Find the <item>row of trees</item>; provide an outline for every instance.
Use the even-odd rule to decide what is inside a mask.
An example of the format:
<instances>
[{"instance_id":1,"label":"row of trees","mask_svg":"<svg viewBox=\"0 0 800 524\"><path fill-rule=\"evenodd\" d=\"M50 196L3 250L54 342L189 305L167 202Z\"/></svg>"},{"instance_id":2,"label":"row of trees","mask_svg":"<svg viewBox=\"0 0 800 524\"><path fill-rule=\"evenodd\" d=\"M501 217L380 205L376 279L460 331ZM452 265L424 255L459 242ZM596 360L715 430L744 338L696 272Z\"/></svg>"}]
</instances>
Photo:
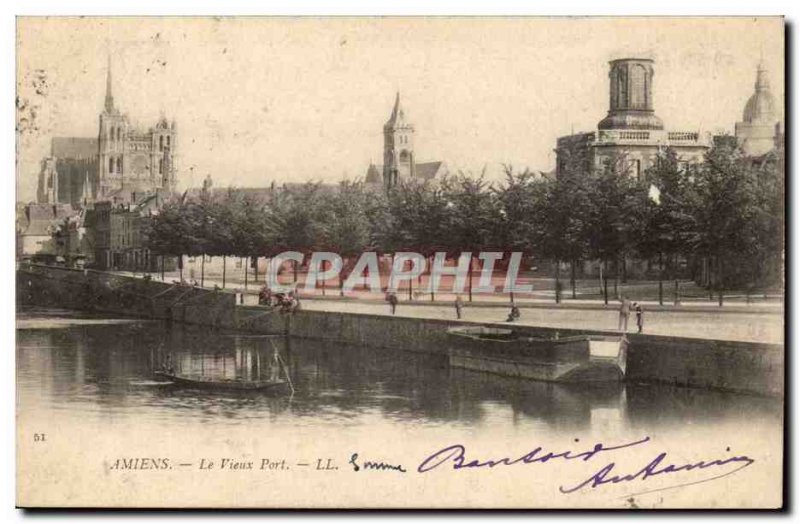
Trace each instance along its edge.
<instances>
[{"instance_id":1,"label":"row of trees","mask_svg":"<svg viewBox=\"0 0 800 524\"><path fill-rule=\"evenodd\" d=\"M561 266L570 266L573 283L579 261L598 260L607 274L624 275L627 259L651 260L659 276L675 276L680 261L688 261L693 269L705 264L705 272L714 276L707 283L718 289L744 286L763 287L779 283L783 249L784 199L783 166L777 156L757 161L742 156L736 149L722 144L711 149L702 163L684 166L670 149L660 155L655 165L638 178L629 175L625 157L614 158L597 170L579 156L566 159L557 178L506 167L504 182L489 183L485 176L460 173L435 182L403 184L388 193L370 191L360 182L342 182L335 192L315 183L279 190L259 198L233 188L221 193L177 198L165 204L151 224L147 239L152 252L166 255L269 256L290 250L308 254L317 250L333 251L352 261L364 251L392 252L413 251L429 257L441 250L456 258L461 252L520 251L539 260L552 260L559 290Z\"/></svg>"}]
</instances>

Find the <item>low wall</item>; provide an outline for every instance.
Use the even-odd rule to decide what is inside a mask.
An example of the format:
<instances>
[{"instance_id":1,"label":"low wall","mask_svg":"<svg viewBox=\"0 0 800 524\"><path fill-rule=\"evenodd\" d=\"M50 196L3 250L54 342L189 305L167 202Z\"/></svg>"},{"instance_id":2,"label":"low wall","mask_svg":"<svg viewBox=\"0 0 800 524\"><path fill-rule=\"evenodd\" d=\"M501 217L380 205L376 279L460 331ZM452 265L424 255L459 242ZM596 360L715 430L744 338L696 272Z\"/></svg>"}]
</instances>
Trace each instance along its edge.
<instances>
[{"instance_id":1,"label":"low wall","mask_svg":"<svg viewBox=\"0 0 800 524\"><path fill-rule=\"evenodd\" d=\"M95 270L81 270L26 264L17 271L17 301L24 304L82 310L141 318L170 320L224 327L234 324L235 298L233 294L136 278L122 276Z\"/></svg>"},{"instance_id":2,"label":"low wall","mask_svg":"<svg viewBox=\"0 0 800 524\"><path fill-rule=\"evenodd\" d=\"M159 319L265 333L285 333L293 336L418 352L446 354L452 341L445 335L448 327L477 324L472 322L319 311L300 311L294 314L282 314L276 310L257 306L236 306L234 293L179 286L93 271L81 271L33 265L20 268L17 273L17 293L19 301L43 306L90 310L146 318ZM634 334L629 334L627 380L644 382L659 382L690 387L709 388L782 397L784 390L784 349L781 345ZM610 331L574 330L515 325L513 329L524 336L548 337L557 332L562 336L585 334L616 334Z\"/></svg>"}]
</instances>

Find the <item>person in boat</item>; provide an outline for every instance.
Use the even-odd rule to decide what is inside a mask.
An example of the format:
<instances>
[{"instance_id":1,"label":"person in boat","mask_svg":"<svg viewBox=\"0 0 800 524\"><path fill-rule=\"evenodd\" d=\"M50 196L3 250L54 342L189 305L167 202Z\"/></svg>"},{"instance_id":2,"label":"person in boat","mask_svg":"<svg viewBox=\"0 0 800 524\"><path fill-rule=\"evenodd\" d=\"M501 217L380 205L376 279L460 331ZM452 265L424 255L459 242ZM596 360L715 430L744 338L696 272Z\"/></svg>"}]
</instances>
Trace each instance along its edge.
<instances>
[{"instance_id":1,"label":"person in boat","mask_svg":"<svg viewBox=\"0 0 800 524\"><path fill-rule=\"evenodd\" d=\"M454 305L456 311L457 319L461 319L462 317L463 301L461 296L457 295L455 300Z\"/></svg>"},{"instance_id":2,"label":"person in boat","mask_svg":"<svg viewBox=\"0 0 800 524\"><path fill-rule=\"evenodd\" d=\"M618 329L619 331L628 332L628 322L630 314L631 308L631 304L627 297L623 296L621 302L619 312Z\"/></svg>"},{"instance_id":3,"label":"person in boat","mask_svg":"<svg viewBox=\"0 0 800 524\"><path fill-rule=\"evenodd\" d=\"M506 321L509 322L513 322L519 319L521 316L520 310L516 304L512 304L511 311L510 309L509 315Z\"/></svg>"},{"instance_id":4,"label":"person in boat","mask_svg":"<svg viewBox=\"0 0 800 524\"><path fill-rule=\"evenodd\" d=\"M279 380L280 376L280 360L278 350L277 352L277 348L273 353L273 358L270 367L270 372L269 379L271 382L275 382Z\"/></svg>"},{"instance_id":5,"label":"person in boat","mask_svg":"<svg viewBox=\"0 0 800 524\"><path fill-rule=\"evenodd\" d=\"M642 305L639 303L633 302L633 308L636 316L637 332L642 333L643 331L644 313Z\"/></svg>"}]
</instances>

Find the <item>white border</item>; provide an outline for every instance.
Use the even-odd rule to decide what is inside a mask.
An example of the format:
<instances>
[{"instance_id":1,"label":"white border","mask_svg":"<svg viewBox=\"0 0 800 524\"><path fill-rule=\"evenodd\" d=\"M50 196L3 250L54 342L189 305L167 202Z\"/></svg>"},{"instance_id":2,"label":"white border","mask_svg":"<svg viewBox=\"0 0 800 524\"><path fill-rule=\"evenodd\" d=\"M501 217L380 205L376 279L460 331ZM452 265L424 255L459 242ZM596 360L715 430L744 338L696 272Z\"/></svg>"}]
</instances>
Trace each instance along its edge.
<instances>
[{"instance_id":1,"label":"white border","mask_svg":"<svg viewBox=\"0 0 800 524\"><path fill-rule=\"evenodd\" d=\"M784 15L792 26L792 38L797 39L797 25L800 18L800 2L759 0L700 3L696 0L672 0L668 2L563 0L532 5L517 1L505 0L477 3L449 0L442 1L416 0L373 2L350 0L298 0L262 6L241 0L227 0L223 3L200 0L185 3L144 0L122 3L95 0L69 2L28 0L14 5L4 4L0 9L0 36L3 74L0 120L5 123L0 151L5 173L0 179L0 200L3 219L0 231L0 246L4 246L4 256L0 258L0 281L3 291L0 306L4 326L0 348L2 355L2 425L0 446L3 468L0 474L0 517L3 522L18 522L27 516L14 508L15 443L14 324L14 280L13 276L15 187L15 134L11 123L15 121L13 101L15 93L15 15L257 15L440 15L498 16L503 15L551 16L612 15L734 15L745 16ZM588 518L618 519L620 514L550 516L533 514L523 517L528 518L576 522ZM53 515L54 518L84 519L103 522L118 518L123 515L95 514ZM165 520L179 515L154 516L142 514L125 516L127 522ZM323 514L287 516L267 514L260 516L271 520L324 518ZM687 516L671 514L665 520L686 521L705 519L709 515L695 514ZM792 246L798 246L797 211L792 216ZM797 385L792 385L793 392L791 420L797 421ZM400 520L430 520L436 516L409 514L400 516ZM800 502L797 478L795 475L791 497L795 506ZM794 364L789 376L797 377L799 356L789 347ZM799 188L795 180L789 202L798 202ZM792 133L788 151L797 152L798 139ZM214 514L212 520L232 520L238 516ZM792 466L796 476L800 462L796 450ZM789 96L795 99L797 85L793 83ZM792 298L796 295L797 286L796 281L789 291ZM795 65L793 49L787 49L787 55ZM796 310L793 306L790 325L795 325ZM787 125L790 132L794 131L793 115ZM339 518L362 518L353 514L342 514ZM498 516L484 514L477 517L483 519ZM797 262L789 270L796 275ZM728 514L714 517L728 518L734 515ZM745 516L746 521L760 517ZM794 76L790 70L787 81Z\"/></svg>"}]
</instances>

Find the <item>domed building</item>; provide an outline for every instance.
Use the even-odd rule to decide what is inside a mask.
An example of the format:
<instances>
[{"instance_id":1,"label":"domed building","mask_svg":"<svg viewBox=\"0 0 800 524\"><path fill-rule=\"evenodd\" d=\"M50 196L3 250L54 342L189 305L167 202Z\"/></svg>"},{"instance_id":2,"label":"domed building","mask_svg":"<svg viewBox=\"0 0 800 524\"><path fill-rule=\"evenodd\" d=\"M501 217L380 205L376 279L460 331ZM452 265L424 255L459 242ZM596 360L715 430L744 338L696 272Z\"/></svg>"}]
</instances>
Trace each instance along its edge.
<instances>
[{"instance_id":1,"label":"domed building","mask_svg":"<svg viewBox=\"0 0 800 524\"><path fill-rule=\"evenodd\" d=\"M631 176L639 179L655 161L659 153L666 148L672 148L677 154L680 162L687 163L700 161L710 145L710 135L695 130L685 131L666 130L663 121L655 114L653 96L654 62L651 58L631 57L609 61L609 108L606 116L599 122L595 131L558 137L556 148L556 175L574 170L585 172L601 169L604 164L612 160L624 162L621 168Z\"/></svg>"},{"instance_id":2,"label":"domed building","mask_svg":"<svg viewBox=\"0 0 800 524\"><path fill-rule=\"evenodd\" d=\"M755 91L746 103L743 113L743 120L735 124L735 135L739 146L747 156L761 156L776 148L776 138L780 131L778 105L771 91L767 71L763 63L760 63L757 69Z\"/></svg>"}]
</instances>

